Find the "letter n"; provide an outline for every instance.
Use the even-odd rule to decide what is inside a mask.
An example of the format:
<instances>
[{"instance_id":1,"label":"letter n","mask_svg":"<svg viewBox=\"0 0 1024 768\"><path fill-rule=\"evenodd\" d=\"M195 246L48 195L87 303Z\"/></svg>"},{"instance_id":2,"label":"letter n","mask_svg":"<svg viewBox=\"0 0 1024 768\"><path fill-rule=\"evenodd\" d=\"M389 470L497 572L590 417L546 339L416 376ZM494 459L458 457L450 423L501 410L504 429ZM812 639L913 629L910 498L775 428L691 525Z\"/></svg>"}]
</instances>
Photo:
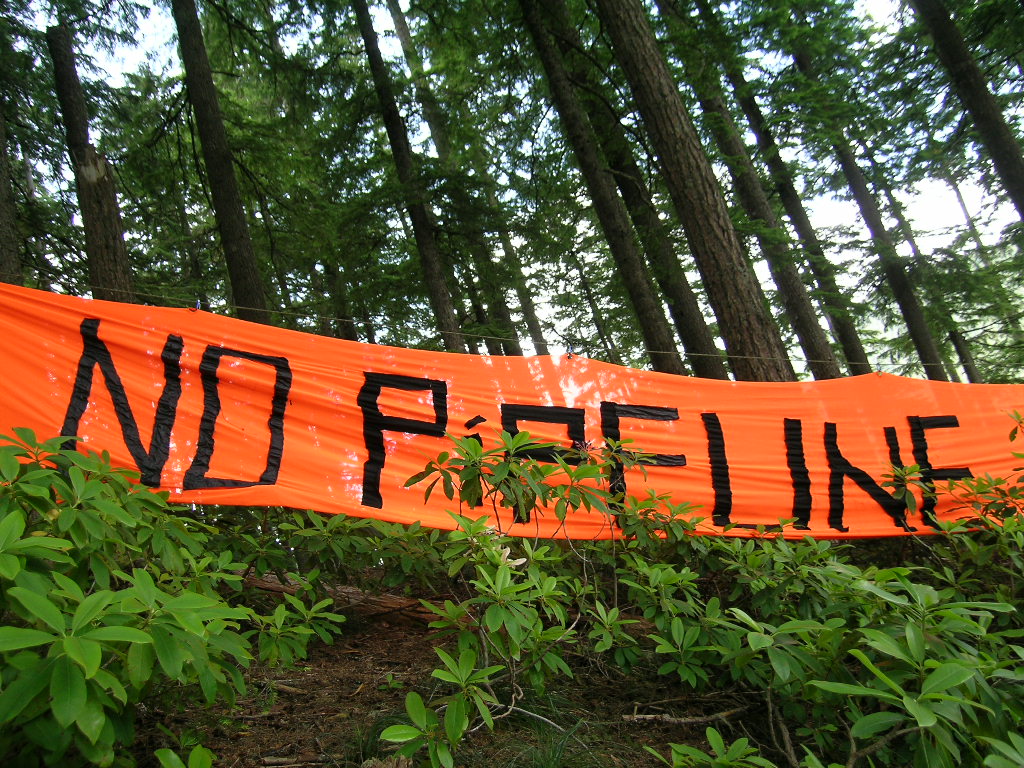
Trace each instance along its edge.
<instances>
[{"instance_id":1,"label":"letter n","mask_svg":"<svg viewBox=\"0 0 1024 768\"><path fill-rule=\"evenodd\" d=\"M77 436L80 422L88 406L93 384L94 369L98 366L103 375L125 443L140 472L140 481L147 486L159 486L163 468L169 456L171 432L175 421L177 405L181 394L180 361L183 349L183 339L175 335L168 335L161 357L164 369L164 387L156 409L149 450L143 448L136 419L128 401L125 389L107 347L98 335L100 319L88 318L82 321L80 331L84 345L70 399L61 430L61 436ZM74 447L74 442L69 440L63 446L69 449Z\"/></svg>"}]
</instances>

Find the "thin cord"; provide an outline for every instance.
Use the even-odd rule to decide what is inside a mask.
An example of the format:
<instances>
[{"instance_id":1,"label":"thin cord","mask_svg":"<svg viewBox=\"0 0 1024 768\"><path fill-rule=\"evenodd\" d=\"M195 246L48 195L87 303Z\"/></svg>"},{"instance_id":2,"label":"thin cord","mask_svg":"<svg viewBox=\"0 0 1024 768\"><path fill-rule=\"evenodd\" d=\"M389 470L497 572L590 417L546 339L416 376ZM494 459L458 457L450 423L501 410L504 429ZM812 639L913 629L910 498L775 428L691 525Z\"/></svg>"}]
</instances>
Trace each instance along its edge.
<instances>
[{"instance_id":1,"label":"thin cord","mask_svg":"<svg viewBox=\"0 0 1024 768\"><path fill-rule=\"evenodd\" d=\"M147 298L162 301L160 305L195 310L191 298L176 297L141 291L127 291L105 287L108 292L117 293L138 298ZM813 363L833 362L797 356L785 358L727 353L723 351L720 355L708 353L685 352L685 358L702 357L720 357L724 355L729 359L759 360L775 362L789 360L794 362ZM355 327L356 321L351 318L328 316L293 310L275 309L269 311L280 315L304 319L348 323ZM455 331L451 334L466 339L490 340L499 342L507 341L512 337ZM872 362L872 368L902 368L916 363L898 363ZM218 309L238 310L246 307L225 302L218 305ZM679 354L678 350L644 350L649 354ZM569 357L578 357L578 348L570 343L569 350ZM172 290L176 287L164 285L156 287ZM0 277L11 275L0 271ZM585 342L585 339L574 339L575 342ZM580 347L585 348L590 345L581 343Z\"/></svg>"}]
</instances>

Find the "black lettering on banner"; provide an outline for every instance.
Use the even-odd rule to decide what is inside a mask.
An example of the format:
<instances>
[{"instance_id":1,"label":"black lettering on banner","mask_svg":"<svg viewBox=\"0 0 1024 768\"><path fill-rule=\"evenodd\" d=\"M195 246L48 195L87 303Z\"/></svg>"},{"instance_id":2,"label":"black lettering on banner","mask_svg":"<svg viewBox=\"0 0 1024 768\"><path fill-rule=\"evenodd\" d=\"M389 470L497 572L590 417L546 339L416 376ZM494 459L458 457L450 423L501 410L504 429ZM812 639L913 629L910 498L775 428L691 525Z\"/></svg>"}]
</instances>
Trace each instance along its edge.
<instances>
[{"instance_id":1,"label":"black lettering on banner","mask_svg":"<svg viewBox=\"0 0 1024 768\"><path fill-rule=\"evenodd\" d=\"M474 427L487 421L483 416L478 415L464 422L464 427L467 429L471 429ZM478 432L467 434L467 437L474 440L481 445L483 444L483 438Z\"/></svg>"},{"instance_id":2,"label":"black lettering on banner","mask_svg":"<svg viewBox=\"0 0 1024 768\"><path fill-rule=\"evenodd\" d=\"M183 490L213 488L235 488L274 484L277 480L283 456L284 438L284 416L292 380L292 375L287 358L264 355L222 347L206 346L200 365L200 370L204 396L204 404L195 456L183 479ZM268 419L269 441L267 464L259 479L255 481L207 476L215 447L214 432L221 405L218 389L219 381L217 373L221 360L226 357L242 359L270 366L275 369L275 380L272 399L271 414Z\"/></svg>"},{"instance_id":3,"label":"black lettering on banner","mask_svg":"<svg viewBox=\"0 0 1024 768\"><path fill-rule=\"evenodd\" d=\"M574 448L582 448L585 444L585 413L583 409L558 406L540 406L504 403L500 406L502 429L512 435L519 434L519 421L529 421L545 423L562 424L566 425L568 438ZM573 452L558 448L537 448L524 451L521 455L540 461L553 462L560 456L567 464L575 465L580 463L580 457ZM513 507L514 522L527 524L531 519L531 510L517 506Z\"/></svg>"},{"instance_id":4,"label":"black lettering on banner","mask_svg":"<svg viewBox=\"0 0 1024 768\"><path fill-rule=\"evenodd\" d=\"M363 466L363 477L362 506L383 508L383 501L380 491L380 481L385 462L384 431L393 431L439 437L444 436L448 421L447 402L447 385L444 381L393 374L364 372L365 380L356 400L363 414L363 434L368 457ZM431 391L434 422L400 417L386 416L381 413L378 400L383 388L407 391Z\"/></svg>"},{"instance_id":5,"label":"black lettering on banner","mask_svg":"<svg viewBox=\"0 0 1024 768\"><path fill-rule=\"evenodd\" d=\"M787 465L789 469L793 488L793 501L792 516L795 520L794 528L798 530L808 530L812 506L811 483L804 450L803 439L802 421L798 419L788 419L784 420L784 435Z\"/></svg>"},{"instance_id":6,"label":"black lettering on banner","mask_svg":"<svg viewBox=\"0 0 1024 768\"><path fill-rule=\"evenodd\" d=\"M677 421L679 417L677 408L639 405L629 405L606 401L602 401L600 405L602 435L605 439L617 442L621 440L620 419L625 418L659 421ZM624 499L627 490L623 463L619 457L617 449L612 452L611 466L609 478L609 491L617 498ZM686 466L686 457L682 454L655 454L643 458L641 463L654 466L677 467Z\"/></svg>"},{"instance_id":7,"label":"black lettering on banner","mask_svg":"<svg viewBox=\"0 0 1024 768\"><path fill-rule=\"evenodd\" d=\"M889 461L893 468L900 469L904 467L902 460L898 436L895 427L889 426L885 426L883 430L888 450L889 457Z\"/></svg>"},{"instance_id":8,"label":"black lettering on banner","mask_svg":"<svg viewBox=\"0 0 1024 768\"><path fill-rule=\"evenodd\" d=\"M907 523L905 503L887 492L880 486L864 470L853 465L841 452L838 445L837 427L835 423L825 422L824 427L824 443L830 471L829 486L829 525L834 529L845 532L849 530L844 524L844 479L849 477L892 518L896 526L911 531L916 530ZM894 445L895 434L887 427L884 431L892 460L894 450L896 459L899 458L898 443Z\"/></svg>"},{"instance_id":9,"label":"black lettering on banner","mask_svg":"<svg viewBox=\"0 0 1024 768\"><path fill-rule=\"evenodd\" d=\"M729 525L732 508L732 496L731 483L724 436L720 420L717 413L701 413L701 418L707 435L712 484L714 495L714 505L712 515L713 524L719 526Z\"/></svg>"},{"instance_id":10,"label":"black lettering on banner","mask_svg":"<svg viewBox=\"0 0 1024 768\"><path fill-rule=\"evenodd\" d=\"M502 429L512 435L518 434L520 430L518 425L519 421L528 421L557 424L564 424L567 429L567 436L573 447L582 447L585 442L585 413L584 409L555 406L541 406L507 403L503 403L500 408ZM556 455L560 455L569 464L578 464L580 459L564 449L548 448L526 450L523 455L539 461L554 461Z\"/></svg>"},{"instance_id":11,"label":"black lettering on banner","mask_svg":"<svg viewBox=\"0 0 1024 768\"><path fill-rule=\"evenodd\" d=\"M88 406L92 388L94 368L99 366L114 407L125 444L140 472L140 482L148 486L159 487L163 468L169 456L171 434L181 393L180 360L183 350L183 341L180 336L168 335L161 355L164 371L164 387L155 412L153 428L148 451L142 445L137 422L108 348L98 336L100 319L88 318L81 321L80 330L84 345L60 436L77 436L80 422ZM62 446L66 449L72 449L75 442L69 440Z\"/></svg>"},{"instance_id":12,"label":"black lettering on banner","mask_svg":"<svg viewBox=\"0 0 1024 768\"><path fill-rule=\"evenodd\" d=\"M925 432L929 429L958 428L960 423L955 415L948 416L908 417L915 463L919 466L921 481L928 492L925 495L921 510L924 521L932 527L939 527L934 515L937 500L934 494L935 480L956 480L973 477L969 467L935 468L931 465L928 454L928 445Z\"/></svg>"}]
</instances>

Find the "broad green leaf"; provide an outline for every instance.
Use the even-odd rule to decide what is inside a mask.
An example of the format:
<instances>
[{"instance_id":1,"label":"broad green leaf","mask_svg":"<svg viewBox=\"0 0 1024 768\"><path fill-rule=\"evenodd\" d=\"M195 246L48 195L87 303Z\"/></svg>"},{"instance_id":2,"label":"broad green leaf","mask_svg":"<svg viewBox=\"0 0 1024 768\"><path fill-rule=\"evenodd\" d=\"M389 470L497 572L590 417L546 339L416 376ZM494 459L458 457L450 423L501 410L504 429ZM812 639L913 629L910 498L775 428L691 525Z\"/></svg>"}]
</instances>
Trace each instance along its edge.
<instances>
[{"instance_id":1,"label":"broad green leaf","mask_svg":"<svg viewBox=\"0 0 1024 768\"><path fill-rule=\"evenodd\" d=\"M785 682L791 677L794 671L793 666L793 662L789 656L775 647L768 647L767 652L768 656L776 675L780 681Z\"/></svg>"},{"instance_id":2,"label":"broad green leaf","mask_svg":"<svg viewBox=\"0 0 1024 768\"><path fill-rule=\"evenodd\" d=\"M407 742L422 736L422 732L418 729L409 725L400 724L387 727L381 734L381 739L395 743L402 743Z\"/></svg>"},{"instance_id":3,"label":"broad green leaf","mask_svg":"<svg viewBox=\"0 0 1024 768\"><path fill-rule=\"evenodd\" d=\"M858 649L851 649L850 654L854 656L870 671L882 682L890 688L897 695L903 695L904 691L887 675L868 658L863 652Z\"/></svg>"},{"instance_id":4,"label":"broad green leaf","mask_svg":"<svg viewBox=\"0 0 1024 768\"><path fill-rule=\"evenodd\" d=\"M924 660L926 651L924 635L918 624L911 622L905 627L905 635L910 652L914 661L920 664Z\"/></svg>"},{"instance_id":5,"label":"broad green leaf","mask_svg":"<svg viewBox=\"0 0 1024 768\"><path fill-rule=\"evenodd\" d=\"M6 450L0 451L0 474L5 482L11 482L16 478L20 469L21 465L11 448L5 446Z\"/></svg>"},{"instance_id":6,"label":"broad green leaf","mask_svg":"<svg viewBox=\"0 0 1024 768\"><path fill-rule=\"evenodd\" d=\"M217 601L205 595L193 592L184 592L165 602L165 608L175 613L184 613L210 607L217 604Z\"/></svg>"},{"instance_id":7,"label":"broad green leaf","mask_svg":"<svg viewBox=\"0 0 1024 768\"><path fill-rule=\"evenodd\" d=\"M21 563L17 556L7 553L0 553L0 577L8 580L13 581L21 570Z\"/></svg>"},{"instance_id":8,"label":"broad green leaf","mask_svg":"<svg viewBox=\"0 0 1024 768\"><path fill-rule=\"evenodd\" d=\"M23 670L15 680L0 692L0 723L8 722L16 717L50 684L51 676L55 663L54 659L49 659L33 668Z\"/></svg>"},{"instance_id":9,"label":"broad green leaf","mask_svg":"<svg viewBox=\"0 0 1024 768\"><path fill-rule=\"evenodd\" d=\"M435 745L438 760L444 768L454 768L454 761L453 756L447 744L440 742Z\"/></svg>"},{"instance_id":10,"label":"broad green leaf","mask_svg":"<svg viewBox=\"0 0 1024 768\"><path fill-rule=\"evenodd\" d=\"M774 641L772 637L760 632L748 632L746 636L747 641L753 651L758 651L762 649L773 645Z\"/></svg>"},{"instance_id":11,"label":"broad green leaf","mask_svg":"<svg viewBox=\"0 0 1024 768\"><path fill-rule=\"evenodd\" d=\"M156 657L161 667L167 675L173 679L178 679L181 673L182 667L186 658L185 652L177 638L161 627L155 625L151 630ZM136 645L132 648L146 647L141 645Z\"/></svg>"},{"instance_id":12,"label":"broad green leaf","mask_svg":"<svg viewBox=\"0 0 1024 768\"><path fill-rule=\"evenodd\" d=\"M900 605L905 605L909 602L905 596L894 594L880 587L873 582L862 579L852 582L853 587L873 594L884 599L888 602Z\"/></svg>"},{"instance_id":13,"label":"broad green leaf","mask_svg":"<svg viewBox=\"0 0 1024 768\"><path fill-rule=\"evenodd\" d=\"M858 696L862 695L894 701L897 701L896 697L884 691L860 685L856 685L830 681L812 680L810 684L830 692L835 693Z\"/></svg>"},{"instance_id":14,"label":"broad green leaf","mask_svg":"<svg viewBox=\"0 0 1024 768\"><path fill-rule=\"evenodd\" d=\"M80 731L89 739L90 743L95 744L100 735L107 720L107 716L101 703L96 698L88 698L83 708L75 722Z\"/></svg>"},{"instance_id":15,"label":"broad green leaf","mask_svg":"<svg viewBox=\"0 0 1024 768\"><path fill-rule=\"evenodd\" d=\"M911 714L922 728L928 728L932 726L937 722L937 718L933 710L927 704L912 698L908 695L903 696L903 703L908 713Z\"/></svg>"},{"instance_id":16,"label":"broad green leaf","mask_svg":"<svg viewBox=\"0 0 1024 768\"><path fill-rule=\"evenodd\" d=\"M138 521L129 514L122 506L107 499L95 499L91 501L93 507L128 528L133 528L138 525Z\"/></svg>"},{"instance_id":17,"label":"broad green leaf","mask_svg":"<svg viewBox=\"0 0 1024 768\"><path fill-rule=\"evenodd\" d=\"M8 548L8 554L15 554L36 558L44 558L63 563L71 563L70 558L62 552L74 548L73 543L67 540L49 537L30 537L13 542Z\"/></svg>"},{"instance_id":18,"label":"broad green leaf","mask_svg":"<svg viewBox=\"0 0 1024 768\"><path fill-rule=\"evenodd\" d=\"M858 738L868 738L880 732L889 730L905 720L905 716L902 712L890 711L872 713L858 719L851 730L852 735Z\"/></svg>"},{"instance_id":19,"label":"broad green leaf","mask_svg":"<svg viewBox=\"0 0 1024 768\"><path fill-rule=\"evenodd\" d=\"M151 606L156 602L158 591L149 573L143 569L134 569L131 581L140 599L147 605Z\"/></svg>"},{"instance_id":20,"label":"broad green leaf","mask_svg":"<svg viewBox=\"0 0 1024 768\"><path fill-rule=\"evenodd\" d=\"M447 682L457 686L461 683L460 679L452 673L446 670L434 669L430 674L435 678Z\"/></svg>"},{"instance_id":21,"label":"broad green leaf","mask_svg":"<svg viewBox=\"0 0 1024 768\"><path fill-rule=\"evenodd\" d=\"M213 764L215 756L210 750L200 745L193 747L189 754L188 764L188 768L210 768Z\"/></svg>"},{"instance_id":22,"label":"broad green leaf","mask_svg":"<svg viewBox=\"0 0 1024 768\"><path fill-rule=\"evenodd\" d=\"M422 730L426 730L427 726L427 716L425 706L419 694L414 691L412 691L407 694L405 701L405 708L413 723Z\"/></svg>"},{"instance_id":23,"label":"broad green leaf","mask_svg":"<svg viewBox=\"0 0 1024 768\"><path fill-rule=\"evenodd\" d=\"M133 643L128 650L126 661L129 681L134 688L142 688L152 675L153 666L155 659L154 644Z\"/></svg>"},{"instance_id":24,"label":"broad green leaf","mask_svg":"<svg viewBox=\"0 0 1024 768\"><path fill-rule=\"evenodd\" d=\"M716 755L720 756L724 756L727 751L723 740L720 733L714 727L707 727L705 733L709 744Z\"/></svg>"},{"instance_id":25,"label":"broad green leaf","mask_svg":"<svg viewBox=\"0 0 1024 768\"><path fill-rule=\"evenodd\" d=\"M458 744L462 737L469 723L466 713L466 703L464 699L456 698L450 702L448 707L445 712L444 721L445 732L450 744Z\"/></svg>"},{"instance_id":26,"label":"broad green leaf","mask_svg":"<svg viewBox=\"0 0 1024 768\"><path fill-rule=\"evenodd\" d=\"M55 636L40 630L15 627L0 627L0 651L9 651L38 646L59 639Z\"/></svg>"},{"instance_id":27,"label":"broad green leaf","mask_svg":"<svg viewBox=\"0 0 1024 768\"><path fill-rule=\"evenodd\" d=\"M933 670L924 681L921 691L923 696L946 691L965 682L974 675L974 670L962 664L951 662L942 664Z\"/></svg>"},{"instance_id":28,"label":"broad green leaf","mask_svg":"<svg viewBox=\"0 0 1024 768\"><path fill-rule=\"evenodd\" d=\"M102 648L96 641L70 636L63 639L63 647L68 656L80 665L85 674L86 679L91 679L99 668L102 661Z\"/></svg>"},{"instance_id":29,"label":"broad green leaf","mask_svg":"<svg viewBox=\"0 0 1024 768\"><path fill-rule=\"evenodd\" d=\"M64 616L56 605L44 596L23 587L13 587L8 590L8 594L16 599L35 617L45 623L61 635L65 634L65 625Z\"/></svg>"},{"instance_id":30,"label":"broad green leaf","mask_svg":"<svg viewBox=\"0 0 1024 768\"><path fill-rule=\"evenodd\" d=\"M163 748L155 751L154 754L160 762L161 768L186 768L185 764L177 754L171 749Z\"/></svg>"},{"instance_id":31,"label":"broad green leaf","mask_svg":"<svg viewBox=\"0 0 1024 768\"><path fill-rule=\"evenodd\" d=\"M51 710L57 722L63 727L67 727L76 720L87 703L87 690L86 681L81 669L67 657L59 657L55 662L50 684Z\"/></svg>"},{"instance_id":32,"label":"broad green leaf","mask_svg":"<svg viewBox=\"0 0 1024 768\"><path fill-rule=\"evenodd\" d=\"M147 633L136 628L124 626L104 626L89 630L81 635L81 637L103 642L153 643L152 637Z\"/></svg>"},{"instance_id":33,"label":"broad green leaf","mask_svg":"<svg viewBox=\"0 0 1024 768\"><path fill-rule=\"evenodd\" d=\"M120 679L102 667L96 673L92 679L92 684L100 686L104 690L108 692L112 697L123 704L127 702L127 691ZM117 672L121 673L120 668Z\"/></svg>"},{"instance_id":34,"label":"broad green leaf","mask_svg":"<svg viewBox=\"0 0 1024 768\"><path fill-rule=\"evenodd\" d=\"M899 659L908 663L912 663L911 658L903 647L896 639L882 631L871 629L863 629L862 632L868 645L882 653L891 657Z\"/></svg>"},{"instance_id":35,"label":"broad green leaf","mask_svg":"<svg viewBox=\"0 0 1024 768\"><path fill-rule=\"evenodd\" d=\"M434 647L435 652L449 670L456 673L458 670L458 666L453 657L440 647Z\"/></svg>"},{"instance_id":36,"label":"broad green leaf","mask_svg":"<svg viewBox=\"0 0 1024 768\"><path fill-rule=\"evenodd\" d=\"M90 623L107 607L114 598L114 594L107 590L101 590L85 597L76 609L72 619L72 633L77 634L78 630Z\"/></svg>"},{"instance_id":37,"label":"broad green leaf","mask_svg":"<svg viewBox=\"0 0 1024 768\"><path fill-rule=\"evenodd\" d=\"M6 550L10 544L19 539L24 531L25 527L25 521L21 510L15 509L5 516L0 522L0 551Z\"/></svg>"},{"instance_id":38,"label":"broad green leaf","mask_svg":"<svg viewBox=\"0 0 1024 768\"><path fill-rule=\"evenodd\" d=\"M473 696L473 701L484 722L485 722L490 730L494 730L494 723L493 716L485 700L480 696Z\"/></svg>"}]
</instances>

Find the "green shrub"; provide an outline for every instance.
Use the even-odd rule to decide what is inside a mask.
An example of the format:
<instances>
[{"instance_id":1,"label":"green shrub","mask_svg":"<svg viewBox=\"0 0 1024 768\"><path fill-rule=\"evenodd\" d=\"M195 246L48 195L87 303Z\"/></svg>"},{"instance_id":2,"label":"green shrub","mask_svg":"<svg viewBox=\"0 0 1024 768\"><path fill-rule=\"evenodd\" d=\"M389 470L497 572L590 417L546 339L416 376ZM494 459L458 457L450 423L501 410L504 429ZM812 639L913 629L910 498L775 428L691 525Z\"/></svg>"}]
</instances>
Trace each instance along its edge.
<instances>
[{"instance_id":1,"label":"green shrub","mask_svg":"<svg viewBox=\"0 0 1024 768\"><path fill-rule=\"evenodd\" d=\"M107 456L87 455L62 448L67 438L38 441L32 431L19 429L0 446L0 754L11 756L5 765L93 765L131 764L126 749L133 741L136 706L147 697L173 697L179 701L231 702L244 688L243 671L251 659L249 636L259 633L259 658L269 663L291 661L303 655L310 636L328 640L342 618L326 610L329 600L308 606L302 598L289 596L267 617L236 603L245 566L236 552L252 557L244 538L225 548L215 529L179 514L167 505L166 497L134 483L128 472L112 469ZM206 760L204 751L193 752L196 760ZM159 760L174 762L164 750Z\"/></svg>"}]
</instances>

